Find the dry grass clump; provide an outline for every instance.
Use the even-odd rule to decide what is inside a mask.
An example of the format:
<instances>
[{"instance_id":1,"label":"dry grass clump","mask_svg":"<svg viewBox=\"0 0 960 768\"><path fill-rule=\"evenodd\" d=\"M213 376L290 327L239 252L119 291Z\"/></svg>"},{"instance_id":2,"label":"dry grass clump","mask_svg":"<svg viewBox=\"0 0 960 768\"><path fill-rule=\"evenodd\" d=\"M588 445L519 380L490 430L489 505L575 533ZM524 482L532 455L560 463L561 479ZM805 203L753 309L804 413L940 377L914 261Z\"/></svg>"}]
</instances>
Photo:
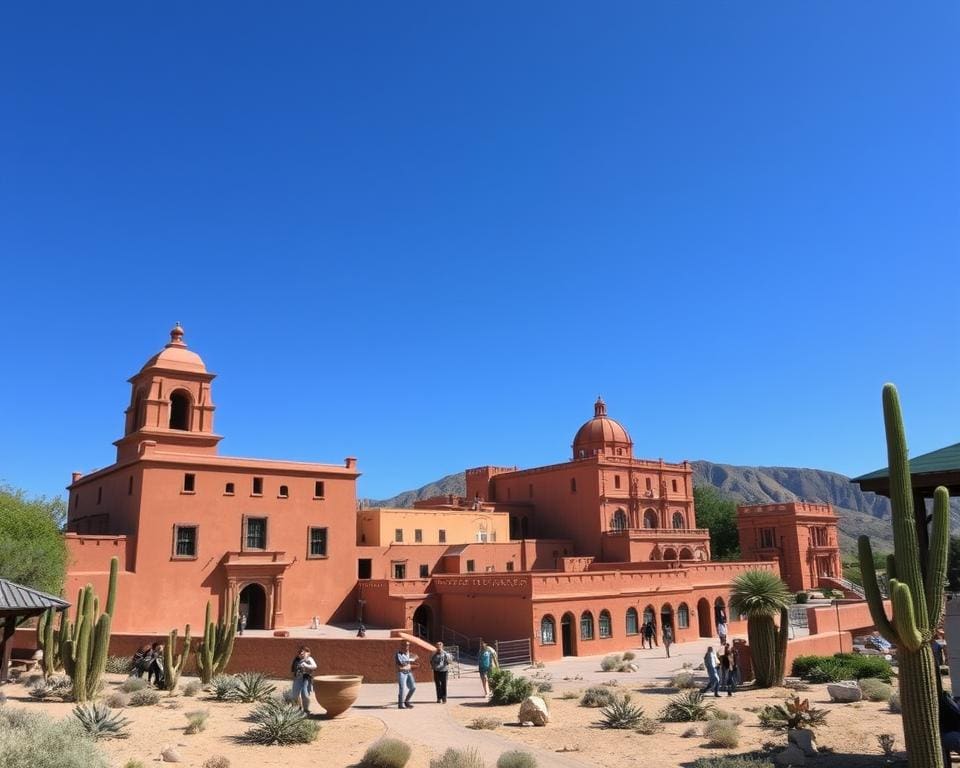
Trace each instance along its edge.
<instances>
[{"instance_id":1,"label":"dry grass clump","mask_svg":"<svg viewBox=\"0 0 960 768\"><path fill-rule=\"evenodd\" d=\"M106 705L112 708L121 709L129 705L129 696L125 693L121 691L114 691L104 696L103 700Z\"/></svg>"},{"instance_id":2,"label":"dry grass clump","mask_svg":"<svg viewBox=\"0 0 960 768\"><path fill-rule=\"evenodd\" d=\"M202 768L230 768L230 761L226 756L220 755L214 755L209 758L202 764Z\"/></svg>"},{"instance_id":3,"label":"dry grass clump","mask_svg":"<svg viewBox=\"0 0 960 768\"><path fill-rule=\"evenodd\" d=\"M893 693L893 689L891 685L876 678L864 678L859 681L859 686L865 698L870 701L874 702L889 701Z\"/></svg>"},{"instance_id":4,"label":"dry grass clump","mask_svg":"<svg viewBox=\"0 0 960 768\"><path fill-rule=\"evenodd\" d=\"M898 691L891 692L888 702L888 706L891 713L900 714L902 711L901 706L900 695Z\"/></svg>"},{"instance_id":5,"label":"dry grass clump","mask_svg":"<svg viewBox=\"0 0 960 768\"><path fill-rule=\"evenodd\" d=\"M185 730L186 734L191 735L205 730L207 721L209 717L209 710L195 710L183 713L188 721L188 725Z\"/></svg>"},{"instance_id":6,"label":"dry grass clump","mask_svg":"<svg viewBox=\"0 0 960 768\"><path fill-rule=\"evenodd\" d=\"M476 717L466 727L476 730L494 730L500 727L501 722L498 718L490 717Z\"/></svg>"},{"instance_id":7,"label":"dry grass clump","mask_svg":"<svg viewBox=\"0 0 960 768\"><path fill-rule=\"evenodd\" d=\"M118 686L120 690L126 693L132 693L141 690L146 689L149 685L146 679L137 677L129 677Z\"/></svg>"},{"instance_id":8,"label":"dry grass clump","mask_svg":"<svg viewBox=\"0 0 960 768\"><path fill-rule=\"evenodd\" d=\"M184 696L189 697L197 696L202 689L202 683L198 680L193 680L182 686L181 690Z\"/></svg>"},{"instance_id":9,"label":"dry grass clump","mask_svg":"<svg viewBox=\"0 0 960 768\"><path fill-rule=\"evenodd\" d=\"M141 690L137 690L130 694L129 701L129 706L135 707L142 706L152 706L158 704L160 700L160 692L154 689L146 688Z\"/></svg>"},{"instance_id":10,"label":"dry grass clump","mask_svg":"<svg viewBox=\"0 0 960 768\"><path fill-rule=\"evenodd\" d=\"M699 686L695 679L693 674L687 671L682 671L672 676L670 680L670 687L680 689L691 689L698 688Z\"/></svg>"},{"instance_id":11,"label":"dry grass clump","mask_svg":"<svg viewBox=\"0 0 960 768\"><path fill-rule=\"evenodd\" d=\"M389 737L380 739L369 747L360 761L361 768L403 768L409 760L411 753L411 747L401 740Z\"/></svg>"},{"instance_id":12,"label":"dry grass clump","mask_svg":"<svg viewBox=\"0 0 960 768\"><path fill-rule=\"evenodd\" d=\"M513 750L502 753L498 760L495 768L537 768L537 762L534 756L529 753L518 750Z\"/></svg>"},{"instance_id":13,"label":"dry grass clump","mask_svg":"<svg viewBox=\"0 0 960 768\"><path fill-rule=\"evenodd\" d=\"M740 737L739 730L737 724L731 720L725 719L715 719L707 722L703 729L703 734L707 741L708 746L726 748L732 748L739 745Z\"/></svg>"},{"instance_id":14,"label":"dry grass clump","mask_svg":"<svg viewBox=\"0 0 960 768\"><path fill-rule=\"evenodd\" d=\"M586 707L592 707L596 708L609 706L614 700L617 695L607 687L603 686L593 686L586 689L582 695L580 701L580 705Z\"/></svg>"},{"instance_id":15,"label":"dry grass clump","mask_svg":"<svg viewBox=\"0 0 960 768\"><path fill-rule=\"evenodd\" d=\"M440 757L430 761L430 768L485 768L483 761L478 751L472 748L458 750L449 747Z\"/></svg>"}]
</instances>

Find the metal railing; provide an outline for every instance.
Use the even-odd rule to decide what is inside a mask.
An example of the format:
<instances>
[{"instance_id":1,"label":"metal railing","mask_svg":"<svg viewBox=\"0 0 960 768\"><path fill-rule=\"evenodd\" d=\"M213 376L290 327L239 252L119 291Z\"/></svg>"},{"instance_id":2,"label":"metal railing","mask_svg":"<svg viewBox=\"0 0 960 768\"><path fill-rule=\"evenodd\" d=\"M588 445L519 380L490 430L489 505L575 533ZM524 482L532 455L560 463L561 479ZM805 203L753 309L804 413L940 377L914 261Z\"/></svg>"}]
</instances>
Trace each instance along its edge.
<instances>
[{"instance_id":1,"label":"metal railing","mask_svg":"<svg viewBox=\"0 0 960 768\"><path fill-rule=\"evenodd\" d=\"M531 640L527 639L500 641L495 641L495 647L497 654L498 661L500 666L529 665L532 661L532 657Z\"/></svg>"}]
</instances>

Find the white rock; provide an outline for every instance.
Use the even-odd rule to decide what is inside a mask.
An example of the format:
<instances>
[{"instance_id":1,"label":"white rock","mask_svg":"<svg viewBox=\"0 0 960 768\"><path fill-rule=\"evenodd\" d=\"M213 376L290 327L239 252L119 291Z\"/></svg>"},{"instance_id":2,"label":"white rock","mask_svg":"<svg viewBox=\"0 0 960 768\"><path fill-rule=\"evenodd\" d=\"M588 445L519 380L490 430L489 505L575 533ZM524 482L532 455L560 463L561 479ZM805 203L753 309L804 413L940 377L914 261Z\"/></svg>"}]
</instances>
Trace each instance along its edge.
<instances>
[{"instance_id":1,"label":"white rock","mask_svg":"<svg viewBox=\"0 0 960 768\"><path fill-rule=\"evenodd\" d=\"M523 701L520 707L518 718L520 725L529 722L536 726L545 726L549 721L550 717L544 700L538 696L530 696Z\"/></svg>"},{"instance_id":2,"label":"white rock","mask_svg":"<svg viewBox=\"0 0 960 768\"><path fill-rule=\"evenodd\" d=\"M795 744L790 744L787 748L773 757L774 763L779 766L789 766L793 768L797 768L806 764L806 758L802 749Z\"/></svg>"},{"instance_id":3,"label":"white rock","mask_svg":"<svg viewBox=\"0 0 960 768\"><path fill-rule=\"evenodd\" d=\"M182 762L182 759L175 747L167 746L161 750L161 757L163 762Z\"/></svg>"},{"instance_id":4,"label":"white rock","mask_svg":"<svg viewBox=\"0 0 960 768\"><path fill-rule=\"evenodd\" d=\"M863 697L859 685L854 681L842 681L844 682L828 684L827 689L832 700L836 702L847 703L861 701Z\"/></svg>"}]
</instances>

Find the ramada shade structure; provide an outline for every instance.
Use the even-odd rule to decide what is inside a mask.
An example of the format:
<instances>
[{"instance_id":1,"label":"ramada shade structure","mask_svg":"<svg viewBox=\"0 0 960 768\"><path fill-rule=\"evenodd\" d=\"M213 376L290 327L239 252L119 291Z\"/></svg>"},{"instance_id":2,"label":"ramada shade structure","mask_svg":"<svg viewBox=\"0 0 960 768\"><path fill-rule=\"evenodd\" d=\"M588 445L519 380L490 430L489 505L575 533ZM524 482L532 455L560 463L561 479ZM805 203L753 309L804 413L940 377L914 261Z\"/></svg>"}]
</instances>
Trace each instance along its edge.
<instances>
[{"instance_id":1,"label":"ramada shade structure","mask_svg":"<svg viewBox=\"0 0 960 768\"><path fill-rule=\"evenodd\" d=\"M59 598L4 579L0 579L0 623L2 623L2 635L0 635L0 683L7 681L14 631L19 624L28 619L39 616L51 608L59 612L67 609L70 604Z\"/></svg>"}]
</instances>

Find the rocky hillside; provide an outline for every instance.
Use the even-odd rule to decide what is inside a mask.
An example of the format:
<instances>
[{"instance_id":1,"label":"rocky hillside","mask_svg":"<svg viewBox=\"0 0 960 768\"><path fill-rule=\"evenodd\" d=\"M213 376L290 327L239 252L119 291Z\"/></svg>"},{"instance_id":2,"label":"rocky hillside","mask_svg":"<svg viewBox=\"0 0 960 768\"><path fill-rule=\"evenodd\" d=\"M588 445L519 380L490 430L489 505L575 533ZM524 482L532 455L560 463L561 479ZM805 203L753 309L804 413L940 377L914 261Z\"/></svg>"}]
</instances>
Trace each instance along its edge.
<instances>
[{"instance_id":1,"label":"rocky hillside","mask_svg":"<svg viewBox=\"0 0 960 768\"><path fill-rule=\"evenodd\" d=\"M892 549L892 532L890 526L890 505L887 499L872 493L864 493L844 475L823 470L783 467L745 467L697 461L693 463L695 485L712 485L729 498L748 503L767 503L800 500L832 504L840 518L841 547L846 551L854 552L856 537L864 533L872 537L875 550ZM404 492L390 499L364 502L370 506L410 507L417 500L445 494L463 495L465 491L464 473L456 473L442 478L421 488ZM960 503L953 499L953 525L960 523Z\"/></svg>"}]
</instances>

